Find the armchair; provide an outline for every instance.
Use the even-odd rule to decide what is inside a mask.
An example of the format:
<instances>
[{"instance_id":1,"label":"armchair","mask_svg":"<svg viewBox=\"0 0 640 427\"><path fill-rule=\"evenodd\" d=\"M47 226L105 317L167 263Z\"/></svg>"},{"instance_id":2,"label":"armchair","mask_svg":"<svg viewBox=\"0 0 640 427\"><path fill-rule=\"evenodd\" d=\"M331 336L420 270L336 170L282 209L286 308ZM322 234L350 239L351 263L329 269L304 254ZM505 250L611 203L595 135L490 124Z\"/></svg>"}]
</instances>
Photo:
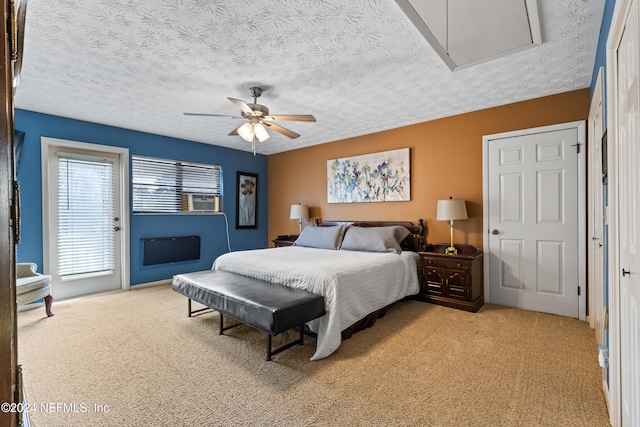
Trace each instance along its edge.
<instances>
[{"instance_id":1,"label":"armchair","mask_svg":"<svg viewBox=\"0 0 640 427\"><path fill-rule=\"evenodd\" d=\"M51 307L53 299L51 295L51 276L37 273L37 265L34 263L18 263L16 266L16 301L18 306L26 304L40 299L44 299L45 309L47 316L50 317L54 315L51 310Z\"/></svg>"}]
</instances>

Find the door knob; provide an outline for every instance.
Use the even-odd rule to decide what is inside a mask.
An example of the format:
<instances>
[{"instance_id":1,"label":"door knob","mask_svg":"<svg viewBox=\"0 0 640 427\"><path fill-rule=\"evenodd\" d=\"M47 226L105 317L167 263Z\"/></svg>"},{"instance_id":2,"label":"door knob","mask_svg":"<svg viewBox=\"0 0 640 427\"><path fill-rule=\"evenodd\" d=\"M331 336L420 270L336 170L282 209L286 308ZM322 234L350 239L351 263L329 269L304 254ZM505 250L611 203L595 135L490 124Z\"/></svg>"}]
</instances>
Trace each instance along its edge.
<instances>
[{"instance_id":1,"label":"door knob","mask_svg":"<svg viewBox=\"0 0 640 427\"><path fill-rule=\"evenodd\" d=\"M630 271L626 271L623 267L622 272L623 278L626 275L630 275L631 273Z\"/></svg>"},{"instance_id":2,"label":"door knob","mask_svg":"<svg viewBox=\"0 0 640 427\"><path fill-rule=\"evenodd\" d=\"M490 232L494 235L498 235L499 233L500 232L496 229L494 229Z\"/></svg>"},{"instance_id":3,"label":"door knob","mask_svg":"<svg viewBox=\"0 0 640 427\"><path fill-rule=\"evenodd\" d=\"M115 226L114 229L114 231L119 231L121 228L117 226Z\"/></svg>"}]
</instances>

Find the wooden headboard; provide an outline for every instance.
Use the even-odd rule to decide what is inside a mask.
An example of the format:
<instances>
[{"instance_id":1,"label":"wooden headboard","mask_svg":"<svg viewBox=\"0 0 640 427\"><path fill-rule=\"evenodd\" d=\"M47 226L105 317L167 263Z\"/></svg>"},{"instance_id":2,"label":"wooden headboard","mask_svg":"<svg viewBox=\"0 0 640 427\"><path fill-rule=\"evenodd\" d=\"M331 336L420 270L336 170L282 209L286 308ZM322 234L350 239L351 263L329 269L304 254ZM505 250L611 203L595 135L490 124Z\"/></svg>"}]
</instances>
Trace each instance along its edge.
<instances>
[{"instance_id":1,"label":"wooden headboard","mask_svg":"<svg viewBox=\"0 0 640 427\"><path fill-rule=\"evenodd\" d=\"M343 224L349 224L354 226L365 227L401 226L405 227L411 232L401 243L402 250L414 251L416 252L425 250L426 246L424 232L425 234L425 225L423 219L418 219L418 224L414 226L413 222L403 221L326 221L320 222L317 218L315 221L316 226L323 227L328 227Z\"/></svg>"}]
</instances>

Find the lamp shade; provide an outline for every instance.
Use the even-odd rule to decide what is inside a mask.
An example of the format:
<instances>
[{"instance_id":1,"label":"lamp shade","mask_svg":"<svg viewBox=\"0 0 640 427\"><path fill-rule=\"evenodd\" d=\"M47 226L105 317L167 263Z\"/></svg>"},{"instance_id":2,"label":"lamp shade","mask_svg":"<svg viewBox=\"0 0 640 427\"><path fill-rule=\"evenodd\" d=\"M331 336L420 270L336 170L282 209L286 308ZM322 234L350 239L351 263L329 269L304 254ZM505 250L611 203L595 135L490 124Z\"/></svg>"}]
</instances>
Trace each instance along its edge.
<instances>
[{"instance_id":1,"label":"lamp shade","mask_svg":"<svg viewBox=\"0 0 640 427\"><path fill-rule=\"evenodd\" d=\"M237 129L237 133L245 140L249 142L254 142L254 137L258 139L261 143L262 142L269 139L269 135L265 127L262 123L251 123L247 122L242 125Z\"/></svg>"},{"instance_id":2,"label":"lamp shade","mask_svg":"<svg viewBox=\"0 0 640 427\"><path fill-rule=\"evenodd\" d=\"M252 142L254 137L254 131L253 127L251 123L247 122L240 126L237 130L238 134L245 140L249 142Z\"/></svg>"},{"instance_id":3,"label":"lamp shade","mask_svg":"<svg viewBox=\"0 0 640 427\"><path fill-rule=\"evenodd\" d=\"M463 220L468 219L465 201L464 199L447 199L445 200L438 200L437 207L437 220L444 220L448 221L453 220Z\"/></svg>"},{"instance_id":4,"label":"lamp shade","mask_svg":"<svg viewBox=\"0 0 640 427\"><path fill-rule=\"evenodd\" d=\"M257 123L253 125L253 128L256 136L260 142L263 142L269 138L269 135L265 127L262 123Z\"/></svg>"},{"instance_id":5,"label":"lamp shade","mask_svg":"<svg viewBox=\"0 0 640 427\"><path fill-rule=\"evenodd\" d=\"M309 209L307 205L298 204L294 204L292 205L291 206L290 215L290 219L304 219L309 218Z\"/></svg>"}]
</instances>

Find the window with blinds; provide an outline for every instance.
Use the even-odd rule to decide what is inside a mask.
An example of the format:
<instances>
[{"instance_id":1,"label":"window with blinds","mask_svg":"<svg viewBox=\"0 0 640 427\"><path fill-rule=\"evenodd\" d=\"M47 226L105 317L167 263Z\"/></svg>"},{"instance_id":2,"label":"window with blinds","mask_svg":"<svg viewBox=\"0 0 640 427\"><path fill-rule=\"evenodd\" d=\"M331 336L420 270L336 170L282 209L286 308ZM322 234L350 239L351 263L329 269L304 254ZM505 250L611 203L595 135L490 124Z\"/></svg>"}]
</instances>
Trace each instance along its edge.
<instances>
[{"instance_id":1,"label":"window with blinds","mask_svg":"<svg viewBox=\"0 0 640 427\"><path fill-rule=\"evenodd\" d=\"M60 153L58 157L58 272L64 278L89 274L103 274L114 270L115 261L113 224L114 212L114 188L113 162L108 159L94 158L86 159L71 155Z\"/></svg>"},{"instance_id":2,"label":"window with blinds","mask_svg":"<svg viewBox=\"0 0 640 427\"><path fill-rule=\"evenodd\" d=\"M134 213L169 213L192 212L215 212L219 211L221 193L221 166L214 165L137 156L132 156L132 201Z\"/></svg>"}]
</instances>

